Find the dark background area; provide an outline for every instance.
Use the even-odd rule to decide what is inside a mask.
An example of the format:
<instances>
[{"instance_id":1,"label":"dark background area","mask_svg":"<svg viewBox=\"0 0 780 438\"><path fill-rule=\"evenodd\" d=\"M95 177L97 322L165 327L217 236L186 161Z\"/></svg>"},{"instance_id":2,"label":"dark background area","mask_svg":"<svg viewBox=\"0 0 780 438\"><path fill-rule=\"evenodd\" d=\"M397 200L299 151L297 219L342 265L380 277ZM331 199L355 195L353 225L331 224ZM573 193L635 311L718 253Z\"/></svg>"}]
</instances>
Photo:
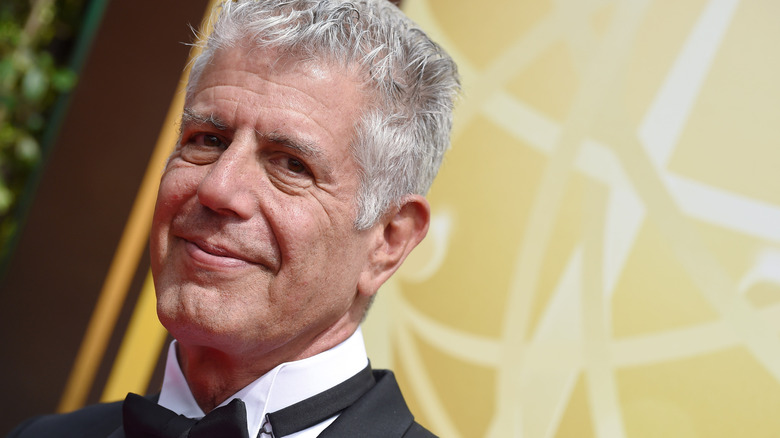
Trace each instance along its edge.
<instances>
[{"instance_id":1,"label":"dark background area","mask_svg":"<svg viewBox=\"0 0 780 438\"><path fill-rule=\"evenodd\" d=\"M53 141L36 189L33 194L13 252L0 279L0 350L3 358L0 362L0 385L8 395L3 400L0 434L4 435L22 420L33 415L54 412L59 402L152 151L187 59L192 35L189 25L197 27L204 14L207 0L113 0L108 2L70 97L60 130ZM124 306L125 312L120 318L87 402L97 402L133 306ZM148 266L146 258L141 263L127 298L130 303L135 302Z\"/></svg>"}]
</instances>

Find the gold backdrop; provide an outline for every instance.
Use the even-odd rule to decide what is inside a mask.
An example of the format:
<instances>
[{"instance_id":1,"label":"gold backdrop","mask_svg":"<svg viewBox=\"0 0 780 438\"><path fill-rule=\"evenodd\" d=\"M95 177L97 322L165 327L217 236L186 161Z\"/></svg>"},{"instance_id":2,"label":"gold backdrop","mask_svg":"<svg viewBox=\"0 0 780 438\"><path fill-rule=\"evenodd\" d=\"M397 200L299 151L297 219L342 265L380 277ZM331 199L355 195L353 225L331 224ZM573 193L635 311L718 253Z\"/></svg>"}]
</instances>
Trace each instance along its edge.
<instances>
[{"instance_id":1,"label":"gold backdrop","mask_svg":"<svg viewBox=\"0 0 780 438\"><path fill-rule=\"evenodd\" d=\"M466 92L458 108L453 148L430 195L434 218L428 238L382 292L364 328L374 364L395 367L418 420L444 437L780 437L780 185L780 29L780 2L769 0L537 0L529 1L405 0L404 10L458 59Z\"/></svg>"}]
</instances>

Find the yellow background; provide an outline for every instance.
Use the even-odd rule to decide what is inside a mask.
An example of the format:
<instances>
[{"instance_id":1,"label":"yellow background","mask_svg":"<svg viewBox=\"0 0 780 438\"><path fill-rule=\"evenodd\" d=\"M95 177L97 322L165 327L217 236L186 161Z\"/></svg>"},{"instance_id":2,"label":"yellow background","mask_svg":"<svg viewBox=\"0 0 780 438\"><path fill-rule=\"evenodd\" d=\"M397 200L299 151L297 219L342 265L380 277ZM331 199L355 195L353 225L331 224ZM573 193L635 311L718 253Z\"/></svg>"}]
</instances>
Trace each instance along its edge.
<instances>
[{"instance_id":1,"label":"yellow background","mask_svg":"<svg viewBox=\"0 0 780 438\"><path fill-rule=\"evenodd\" d=\"M453 147L429 196L434 211L429 236L382 291L363 328L374 366L395 368L409 403L420 421L442 437L780 437L780 209L780 49L780 3L772 0L522 0L405 0L403 9L457 58L463 78L464 94L457 111ZM99 301L59 409L69 410L81 405L89 386L144 245L161 166L175 139L175 123L183 103L178 92ZM103 394L103 400L122 399L127 391L144 392L166 335L155 319L152 283L147 281Z\"/></svg>"},{"instance_id":2,"label":"yellow background","mask_svg":"<svg viewBox=\"0 0 780 438\"><path fill-rule=\"evenodd\" d=\"M403 9L457 58L465 84L451 151L429 197L433 208L433 225L428 239L384 289L364 328L373 360L396 368L417 418L443 437L780 437L780 171L780 3L775 1L695 0L618 1L578 0L520 1L406 0Z\"/></svg>"}]
</instances>

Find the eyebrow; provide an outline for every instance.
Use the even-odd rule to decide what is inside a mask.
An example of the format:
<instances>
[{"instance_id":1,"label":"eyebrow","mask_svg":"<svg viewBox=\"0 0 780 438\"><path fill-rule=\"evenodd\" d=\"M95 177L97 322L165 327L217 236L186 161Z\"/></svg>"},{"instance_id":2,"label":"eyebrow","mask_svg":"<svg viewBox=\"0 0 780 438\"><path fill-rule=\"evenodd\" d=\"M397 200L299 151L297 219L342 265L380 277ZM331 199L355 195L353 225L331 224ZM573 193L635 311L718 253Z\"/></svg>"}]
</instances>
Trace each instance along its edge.
<instances>
[{"instance_id":1,"label":"eyebrow","mask_svg":"<svg viewBox=\"0 0 780 438\"><path fill-rule=\"evenodd\" d=\"M228 124L220 119L212 113L207 116L196 111L191 108L184 108L181 118L181 126L189 124L203 125L205 124L210 125L221 131L228 130Z\"/></svg>"},{"instance_id":2,"label":"eyebrow","mask_svg":"<svg viewBox=\"0 0 780 438\"><path fill-rule=\"evenodd\" d=\"M320 169L326 177L331 177L333 170L323 158L323 154L314 141L309 141L290 136L276 131L267 134L254 130L257 136L267 141L296 152L305 158L316 159L319 164ZM224 121L212 113L207 115L198 112L192 108L186 107L182 111L180 132L184 126L189 124L200 125L210 125L219 130L223 131L228 130L229 124Z\"/></svg>"},{"instance_id":3,"label":"eyebrow","mask_svg":"<svg viewBox=\"0 0 780 438\"><path fill-rule=\"evenodd\" d=\"M265 135L257 133L268 141L293 150L307 157L322 157L322 152L316 146L314 142L310 141L305 141L293 138L287 135L275 131Z\"/></svg>"},{"instance_id":4,"label":"eyebrow","mask_svg":"<svg viewBox=\"0 0 780 438\"><path fill-rule=\"evenodd\" d=\"M291 149L306 158L310 158L317 159L320 170L329 178L333 171L326 161L322 159L323 155L322 151L316 147L316 143L312 141L308 141L291 137L287 135L275 131L268 134L263 134L258 132L258 134L270 142L285 148Z\"/></svg>"},{"instance_id":5,"label":"eyebrow","mask_svg":"<svg viewBox=\"0 0 780 438\"><path fill-rule=\"evenodd\" d=\"M308 141L300 140L284 134L275 131L267 134L255 130L257 136L265 139L268 141L293 150L307 157L319 157L323 154L315 145L314 141ZM217 130L228 130L228 124L212 113L207 116L198 112L191 108L184 108L181 118L181 125L190 124L202 125L205 124L214 126Z\"/></svg>"}]
</instances>

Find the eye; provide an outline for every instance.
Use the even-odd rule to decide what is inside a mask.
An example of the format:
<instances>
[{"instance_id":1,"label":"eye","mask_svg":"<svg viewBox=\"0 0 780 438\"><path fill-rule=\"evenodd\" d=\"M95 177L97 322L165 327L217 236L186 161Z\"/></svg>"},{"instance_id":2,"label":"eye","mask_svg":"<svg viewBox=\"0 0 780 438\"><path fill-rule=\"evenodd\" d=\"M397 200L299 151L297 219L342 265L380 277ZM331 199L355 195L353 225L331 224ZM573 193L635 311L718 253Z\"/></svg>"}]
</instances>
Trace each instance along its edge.
<instances>
[{"instance_id":1,"label":"eye","mask_svg":"<svg viewBox=\"0 0 780 438\"><path fill-rule=\"evenodd\" d=\"M306 173L307 169L305 165L300 161L294 158L289 158L287 161L287 169L294 173Z\"/></svg>"},{"instance_id":2,"label":"eye","mask_svg":"<svg viewBox=\"0 0 780 438\"><path fill-rule=\"evenodd\" d=\"M223 151L228 147L228 143L221 137L217 135L206 133L197 133L187 137L183 137L181 143L181 156L183 160L199 165L214 163L220 156Z\"/></svg>"},{"instance_id":3,"label":"eye","mask_svg":"<svg viewBox=\"0 0 780 438\"><path fill-rule=\"evenodd\" d=\"M224 148L225 146L224 142L218 136L210 134L199 134L193 137L192 142L198 145L209 147L213 147Z\"/></svg>"},{"instance_id":4,"label":"eye","mask_svg":"<svg viewBox=\"0 0 780 438\"><path fill-rule=\"evenodd\" d=\"M275 153L270 157L269 162L272 166L270 169L274 175L282 180L290 182L308 180L314 177L310 168L305 161L292 155L285 153Z\"/></svg>"}]
</instances>

